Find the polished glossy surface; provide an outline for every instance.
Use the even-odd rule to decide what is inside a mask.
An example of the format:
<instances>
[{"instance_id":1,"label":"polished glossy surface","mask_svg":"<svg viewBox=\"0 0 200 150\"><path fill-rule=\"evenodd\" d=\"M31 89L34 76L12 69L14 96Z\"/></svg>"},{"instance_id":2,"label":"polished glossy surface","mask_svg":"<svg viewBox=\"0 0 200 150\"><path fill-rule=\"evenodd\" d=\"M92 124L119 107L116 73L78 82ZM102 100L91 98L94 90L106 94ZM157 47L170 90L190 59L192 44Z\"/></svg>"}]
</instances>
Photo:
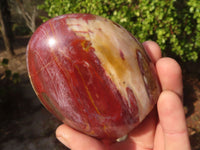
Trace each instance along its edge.
<instances>
[{"instance_id":1,"label":"polished glossy surface","mask_svg":"<svg viewBox=\"0 0 200 150\"><path fill-rule=\"evenodd\" d=\"M132 35L119 25L111 21L101 17L87 14L70 14L56 17L41 25L34 33L29 42L27 49L27 64L30 80L35 91L40 100L47 109L65 123L78 130L89 135L99 138L109 138L113 139L118 138L128 133L143 120L152 109L156 102L161 90L154 67L144 50L142 46Z\"/></svg>"}]
</instances>

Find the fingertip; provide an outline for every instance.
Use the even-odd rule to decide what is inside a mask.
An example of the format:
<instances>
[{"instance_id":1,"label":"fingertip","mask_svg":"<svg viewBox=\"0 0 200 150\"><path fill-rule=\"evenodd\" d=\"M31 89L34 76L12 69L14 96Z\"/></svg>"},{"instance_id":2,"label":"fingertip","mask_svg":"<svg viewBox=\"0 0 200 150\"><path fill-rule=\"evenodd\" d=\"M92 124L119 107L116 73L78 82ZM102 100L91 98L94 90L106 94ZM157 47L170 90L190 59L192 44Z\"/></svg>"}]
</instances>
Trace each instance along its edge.
<instances>
[{"instance_id":1,"label":"fingertip","mask_svg":"<svg viewBox=\"0 0 200 150\"><path fill-rule=\"evenodd\" d=\"M159 99L157 103L158 114L159 116L159 120L164 131L164 133L179 133L186 132L187 128L186 126L185 115L183 105L179 96L175 93L171 91L167 90L164 90L160 95Z\"/></svg>"},{"instance_id":2,"label":"fingertip","mask_svg":"<svg viewBox=\"0 0 200 150\"><path fill-rule=\"evenodd\" d=\"M162 122L162 119L166 119L166 117L169 117L169 119L172 118L168 116L173 115L175 115L174 112L178 112L180 117L181 115L184 119L184 111L182 103L179 96L175 93L171 91L167 90L164 91L160 94L159 99L157 103L159 117L161 120Z\"/></svg>"},{"instance_id":3,"label":"fingertip","mask_svg":"<svg viewBox=\"0 0 200 150\"><path fill-rule=\"evenodd\" d=\"M65 125L63 124L59 126L56 130L55 135L56 133L56 138L67 147L70 148L70 143L68 139L69 134L68 129L69 128Z\"/></svg>"},{"instance_id":4,"label":"fingertip","mask_svg":"<svg viewBox=\"0 0 200 150\"><path fill-rule=\"evenodd\" d=\"M178 95L175 93L171 91L163 91L160 96L157 105L158 109L159 121L162 131L164 137L165 149L180 149L189 150L190 148L189 138L188 136L186 123L184 111L182 103Z\"/></svg>"},{"instance_id":5,"label":"fingertip","mask_svg":"<svg viewBox=\"0 0 200 150\"><path fill-rule=\"evenodd\" d=\"M164 133L181 133L186 132L187 129L186 124L184 110L183 105L179 96L175 93L171 91L167 90L164 90L160 95L159 99L157 103L158 114L159 116L159 120L163 129Z\"/></svg>"},{"instance_id":6,"label":"fingertip","mask_svg":"<svg viewBox=\"0 0 200 150\"><path fill-rule=\"evenodd\" d=\"M170 90L174 92L180 96L182 99L183 92L182 75L182 71L180 65L173 59L168 57L164 57L164 58L159 59L156 64L156 67L157 71L160 81L161 85L163 90Z\"/></svg>"},{"instance_id":7,"label":"fingertip","mask_svg":"<svg viewBox=\"0 0 200 150\"><path fill-rule=\"evenodd\" d=\"M162 71L164 71L164 73L168 71L170 69L174 69L172 68L176 69L172 71L174 71L174 73L178 74L182 74L182 71L180 66L177 62L177 61L169 57L164 57L160 59L159 59L156 65L157 66L160 68L162 68Z\"/></svg>"},{"instance_id":8,"label":"fingertip","mask_svg":"<svg viewBox=\"0 0 200 150\"><path fill-rule=\"evenodd\" d=\"M161 50L159 46L156 42L152 41L145 41L144 43L143 41L143 46L148 54L150 58L154 63L158 60L160 59L162 54L161 55Z\"/></svg>"},{"instance_id":9,"label":"fingertip","mask_svg":"<svg viewBox=\"0 0 200 150\"><path fill-rule=\"evenodd\" d=\"M66 126L63 124L62 124L58 126L55 133L56 135L56 137L58 137L62 136L63 132L63 129L65 131Z\"/></svg>"}]
</instances>

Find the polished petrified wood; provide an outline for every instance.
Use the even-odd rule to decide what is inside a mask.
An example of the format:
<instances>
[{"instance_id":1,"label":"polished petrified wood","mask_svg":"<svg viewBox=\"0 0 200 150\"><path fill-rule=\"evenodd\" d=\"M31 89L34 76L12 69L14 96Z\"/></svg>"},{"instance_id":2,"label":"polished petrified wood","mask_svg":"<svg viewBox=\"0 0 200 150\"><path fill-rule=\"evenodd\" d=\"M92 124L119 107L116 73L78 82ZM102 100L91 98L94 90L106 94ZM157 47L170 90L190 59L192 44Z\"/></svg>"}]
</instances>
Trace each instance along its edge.
<instances>
[{"instance_id":1,"label":"polished petrified wood","mask_svg":"<svg viewBox=\"0 0 200 150\"><path fill-rule=\"evenodd\" d=\"M70 14L56 17L42 24L34 33L29 42L27 49L27 64L30 80L35 91L40 100L47 109L65 123L75 129L92 136L99 138L106 138L115 139L127 134L143 120L152 109L156 103L161 90L155 69L153 65L141 44L137 41L135 37L119 25L107 19L97 16L89 14Z\"/></svg>"}]
</instances>

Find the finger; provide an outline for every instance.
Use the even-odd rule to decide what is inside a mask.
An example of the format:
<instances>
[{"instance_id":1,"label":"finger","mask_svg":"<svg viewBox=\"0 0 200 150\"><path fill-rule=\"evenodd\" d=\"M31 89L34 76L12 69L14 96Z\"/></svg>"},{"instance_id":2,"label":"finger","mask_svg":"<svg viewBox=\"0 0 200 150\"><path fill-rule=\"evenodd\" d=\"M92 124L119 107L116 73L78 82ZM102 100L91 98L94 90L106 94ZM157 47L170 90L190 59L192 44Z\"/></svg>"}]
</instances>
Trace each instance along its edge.
<instances>
[{"instance_id":1,"label":"finger","mask_svg":"<svg viewBox=\"0 0 200 150\"><path fill-rule=\"evenodd\" d=\"M154 150L164 150L164 137L162 128L160 124L160 122L158 122L156 129L154 141Z\"/></svg>"},{"instance_id":2,"label":"finger","mask_svg":"<svg viewBox=\"0 0 200 150\"><path fill-rule=\"evenodd\" d=\"M88 150L93 149L98 150L102 150L104 149L103 144L99 141L91 137L81 133L71 128L66 125L63 124L58 127L56 131L56 136L58 140L64 144L64 145L73 150Z\"/></svg>"},{"instance_id":3,"label":"finger","mask_svg":"<svg viewBox=\"0 0 200 150\"><path fill-rule=\"evenodd\" d=\"M114 150L118 150L124 149L128 150L139 149L152 149L154 145L153 144L155 131L157 120L156 116L155 118L157 111L156 113L156 109L154 109L145 119L141 124L130 133L129 133L128 137L125 141L118 143L113 144L112 147Z\"/></svg>"},{"instance_id":4,"label":"finger","mask_svg":"<svg viewBox=\"0 0 200 150\"><path fill-rule=\"evenodd\" d=\"M158 112L160 123L162 130L164 138L164 143L165 150L174 150L178 149L185 150L190 150L189 138L188 137L187 128L185 119L184 110L180 99L174 92L168 91L163 91L160 96L158 102L157 107L158 105Z\"/></svg>"},{"instance_id":5,"label":"finger","mask_svg":"<svg viewBox=\"0 0 200 150\"><path fill-rule=\"evenodd\" d=\"M161 50L159 46L156 42L152 41L145 41L143 44L143 46L148 54L150 58L153 62L154 63L159 59L161 58Z\"/></svg>"},{"instance_id":6,"label":"finger","mask_svg":"<svg viewBox=\"0 0 200 150\"><path fill-rule=\"evenodd\" d=\"M137 148L150 149L152 149L153 148L154 138L153 138L155 134L155 130L157 122L157 113L156 109L153 109L153 110L145 119L140 125L129 134L129 138L135 143Z\"/></svg>"},{"instance_id":7,"label":"finger","mask_svg":"<svg viewBox=\"0 0 200 150\"><path fill-rule=\"evenodd\" d=\"M163 90L170 90L174 92L180 96L182 99L183 92L182 77L182 73L181 69L179 65L174 59L170 58L162 58L157 61L156 66L157 70L161 85Z\"/></svg>"}]
</instances>

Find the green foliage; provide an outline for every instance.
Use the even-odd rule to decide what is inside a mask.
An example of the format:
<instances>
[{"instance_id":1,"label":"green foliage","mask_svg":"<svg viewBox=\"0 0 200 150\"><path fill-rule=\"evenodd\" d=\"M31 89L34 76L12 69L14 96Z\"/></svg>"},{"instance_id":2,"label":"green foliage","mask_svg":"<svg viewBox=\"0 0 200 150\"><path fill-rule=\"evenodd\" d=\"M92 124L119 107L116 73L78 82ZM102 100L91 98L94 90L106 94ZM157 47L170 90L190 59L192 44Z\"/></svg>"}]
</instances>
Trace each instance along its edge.
<instances>
[{"instance_id":1,"label":"green foliage","mask_svg":"<svg viewBox=\"0 0 200 150\"><path fill-rule=\"evenodd\" d=\"M64 14L73 13L89 13L102 16L112 20L118 23L124 27L134 35L142 42L148 40L153 40L157 42L160 46L164 53L168 55L175 54L175 58L179 58L183 61L196 61L200 54L200 0L75 0L45 0L43 5L38 6L39 9L42 9L48 12L49 17L53 17ZM45 22L48 18L43 17L43 19Z\"/></svg>"}]
</instances>

